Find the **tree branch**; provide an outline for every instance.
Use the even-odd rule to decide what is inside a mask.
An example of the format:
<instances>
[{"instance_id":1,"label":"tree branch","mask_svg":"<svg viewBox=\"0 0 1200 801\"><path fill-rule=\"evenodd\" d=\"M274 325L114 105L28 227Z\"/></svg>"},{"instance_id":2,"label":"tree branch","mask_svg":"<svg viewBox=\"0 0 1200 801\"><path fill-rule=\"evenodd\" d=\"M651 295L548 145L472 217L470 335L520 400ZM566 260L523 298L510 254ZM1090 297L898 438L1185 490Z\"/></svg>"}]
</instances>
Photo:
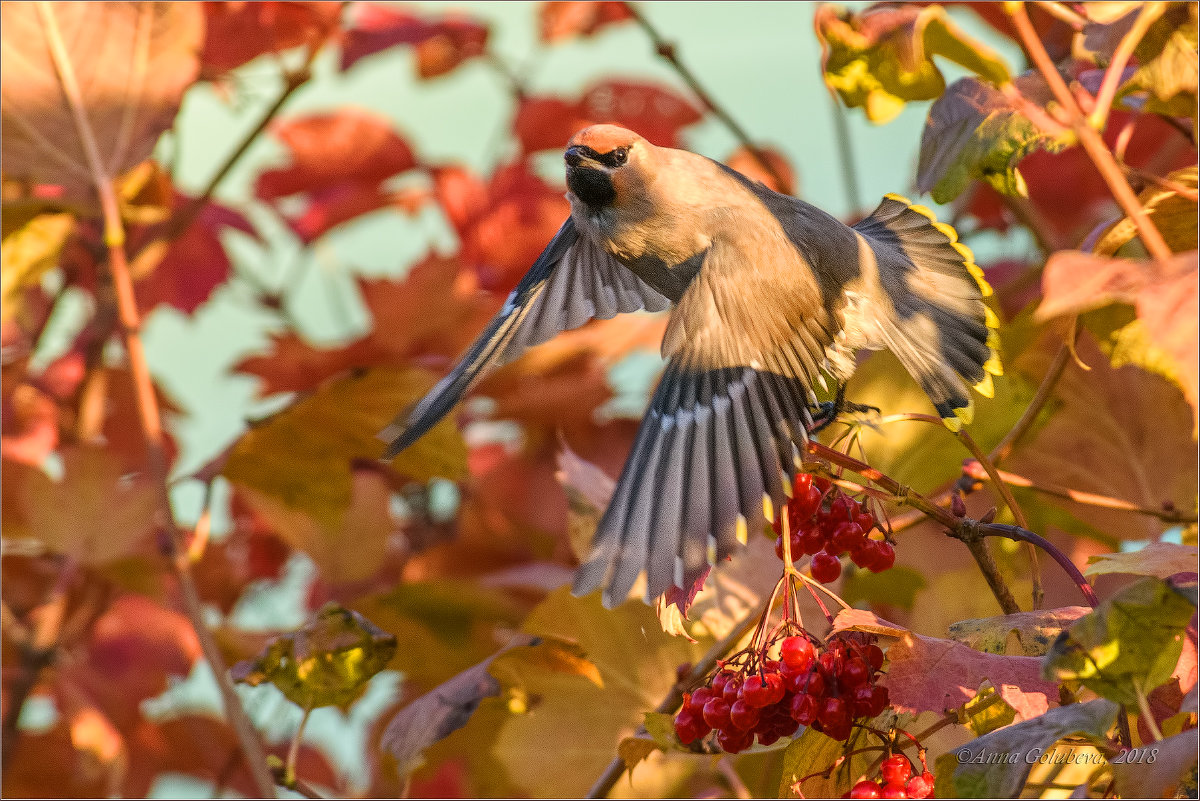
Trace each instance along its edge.
<instances>
[{"instance_id":1,"label":"tree branch","mask_svg":"<svg viewBox=\"0 0 1200 801\"><path fill-rule=\"evenodd\" d=\"M104 240L108 250L109 267L117 296L118 312L135 388L136 403L147 446L148 471L155 481L159 497L160 525L167 535L163 540L179 583L186 613L194 628L204 654L215 674L229 720L239 738L257 788L263 797L275 797L274 782L267 765L262 745L234 689L215 639L203 620L203 611L182 544L183 535L173 517L168 488L168 464L158 403L140 335L141 324L125 249L125 232L115 191L85 113L82 97L52 8L48 2L39 2L37 7L45 29L48 45L84 151L93 183L98 195L104 221Z\"/></svg>"}]
</instances>

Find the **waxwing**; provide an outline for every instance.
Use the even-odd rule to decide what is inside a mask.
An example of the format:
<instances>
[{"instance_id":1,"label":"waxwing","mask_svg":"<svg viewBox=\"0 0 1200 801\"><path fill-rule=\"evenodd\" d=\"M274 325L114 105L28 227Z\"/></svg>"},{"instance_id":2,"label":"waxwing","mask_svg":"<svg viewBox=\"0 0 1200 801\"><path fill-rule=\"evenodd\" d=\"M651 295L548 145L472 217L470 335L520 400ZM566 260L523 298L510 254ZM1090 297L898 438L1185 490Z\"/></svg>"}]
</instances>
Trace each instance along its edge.
<instances>
[{"instance_id":1,"label":"waxwing","mask_svg":"<svg viewBox=\"0 0 1200 801\"><path fill-rule=\"evenodd\" d=\"M734 553L784 501L800 450L821 411L811 387L826 386L826 374L841 388L855 368L855 351L888 348L919 383L949 427L956 430L973 415L968 385L990 397L993 374L1000 374L994 316L981 299L990 292L968 249L929 210L890 193L870 216L851 227L803 200L780 194L715 161L689 152L655 146L631 131L612 125L595 125L575 134L564 153L570 216L466 355L423 399L381 433L390 459L439 421L488 370L567 329L634 310L672 310L662 344L663 374L573 589L579 595L601 588L608 608L624 601L643 570L647 602L674 586L689 589L709 565Z\"/></svg>"}]
</instances>

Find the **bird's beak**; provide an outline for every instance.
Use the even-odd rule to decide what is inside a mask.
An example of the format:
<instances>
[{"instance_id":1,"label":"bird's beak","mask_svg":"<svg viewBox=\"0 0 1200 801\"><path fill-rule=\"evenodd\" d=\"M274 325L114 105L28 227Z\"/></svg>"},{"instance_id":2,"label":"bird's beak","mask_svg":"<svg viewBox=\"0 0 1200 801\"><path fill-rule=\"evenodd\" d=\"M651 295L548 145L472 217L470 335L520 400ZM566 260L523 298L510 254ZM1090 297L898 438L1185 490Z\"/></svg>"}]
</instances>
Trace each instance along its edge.
<instances>
[{"instance_id":1,"label":"bird's beak","mask_svg":"<svg viewBox=\"0 0 1200 801\"><path fill-rule=\"evenodd\" d=\"M568 166L573 167L578 167L586 158L581 149L577 146L572 146L567 148L564 154L564 158Z\"/></svg>"}]
</instances>

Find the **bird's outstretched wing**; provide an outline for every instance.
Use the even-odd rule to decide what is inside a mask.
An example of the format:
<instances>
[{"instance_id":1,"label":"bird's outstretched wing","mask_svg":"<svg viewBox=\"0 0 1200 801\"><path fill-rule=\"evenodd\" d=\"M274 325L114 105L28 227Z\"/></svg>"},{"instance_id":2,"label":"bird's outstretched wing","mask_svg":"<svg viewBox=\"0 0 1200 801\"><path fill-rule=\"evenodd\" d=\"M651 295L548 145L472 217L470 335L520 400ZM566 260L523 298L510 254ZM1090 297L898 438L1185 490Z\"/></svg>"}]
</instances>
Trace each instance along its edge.
<instances>
[{"instance_id":1,"label":"bird's outstretched wing","mask_svg":"<svg viewBox=\"0 0 1200 801\"><path fill-rule=\"evenodd\" d=\"M389 444L383 457L390 459L413 443L448 413L489 368L512 360L528 347L551 339L560 331L576 328L593 318L608 319L619 313L641 310L660 311L668 308L671 302L624 267L591 240L580 235L570 217L513 291L500 311L457 364L421 401L398 417L379 436Z\"/></svg>"},{"instance_id":2,"label":"bird's outstretched wing","mask_svg":"<svg viewBox=\"0 0 1200 801\"><path fill-rule=\"evenodd\" d=\"M578 595L603 587L603 601L609 608L624 601L641 571L647 572L646 599L652 599L673 586L691 587L707 566L731 554L751 536L756 536L786 497L798 450L812 422L810 388L836 330L823 311L818 283L811 269L801 273L799 252L781 254L780 273L761 267L728 245L713 247L705 264L675 309L663 345L669 361L593 541L592 552L578 571L573 591Z\"/></svg>"}]
</instances>

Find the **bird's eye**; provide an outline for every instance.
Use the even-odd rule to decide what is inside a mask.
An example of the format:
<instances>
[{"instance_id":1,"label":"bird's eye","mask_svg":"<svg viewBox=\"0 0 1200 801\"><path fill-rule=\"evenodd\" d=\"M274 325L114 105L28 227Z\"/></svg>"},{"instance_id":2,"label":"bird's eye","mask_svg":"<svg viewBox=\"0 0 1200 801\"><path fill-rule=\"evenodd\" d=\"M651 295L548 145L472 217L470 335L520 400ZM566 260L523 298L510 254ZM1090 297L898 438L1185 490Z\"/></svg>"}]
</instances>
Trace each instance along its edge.
<instances>
[{"instance_id":1,"label":"bird's eye","mask_svg":"<svg viewBox=\"0 0 1200 801\"><path fill-rule=\"evenodd\" d=\"M620 147L612 151L611 157L612 161L615 166L620 166L626 163L628 155L628 147Z\"/></svg>"}]
</instances>

